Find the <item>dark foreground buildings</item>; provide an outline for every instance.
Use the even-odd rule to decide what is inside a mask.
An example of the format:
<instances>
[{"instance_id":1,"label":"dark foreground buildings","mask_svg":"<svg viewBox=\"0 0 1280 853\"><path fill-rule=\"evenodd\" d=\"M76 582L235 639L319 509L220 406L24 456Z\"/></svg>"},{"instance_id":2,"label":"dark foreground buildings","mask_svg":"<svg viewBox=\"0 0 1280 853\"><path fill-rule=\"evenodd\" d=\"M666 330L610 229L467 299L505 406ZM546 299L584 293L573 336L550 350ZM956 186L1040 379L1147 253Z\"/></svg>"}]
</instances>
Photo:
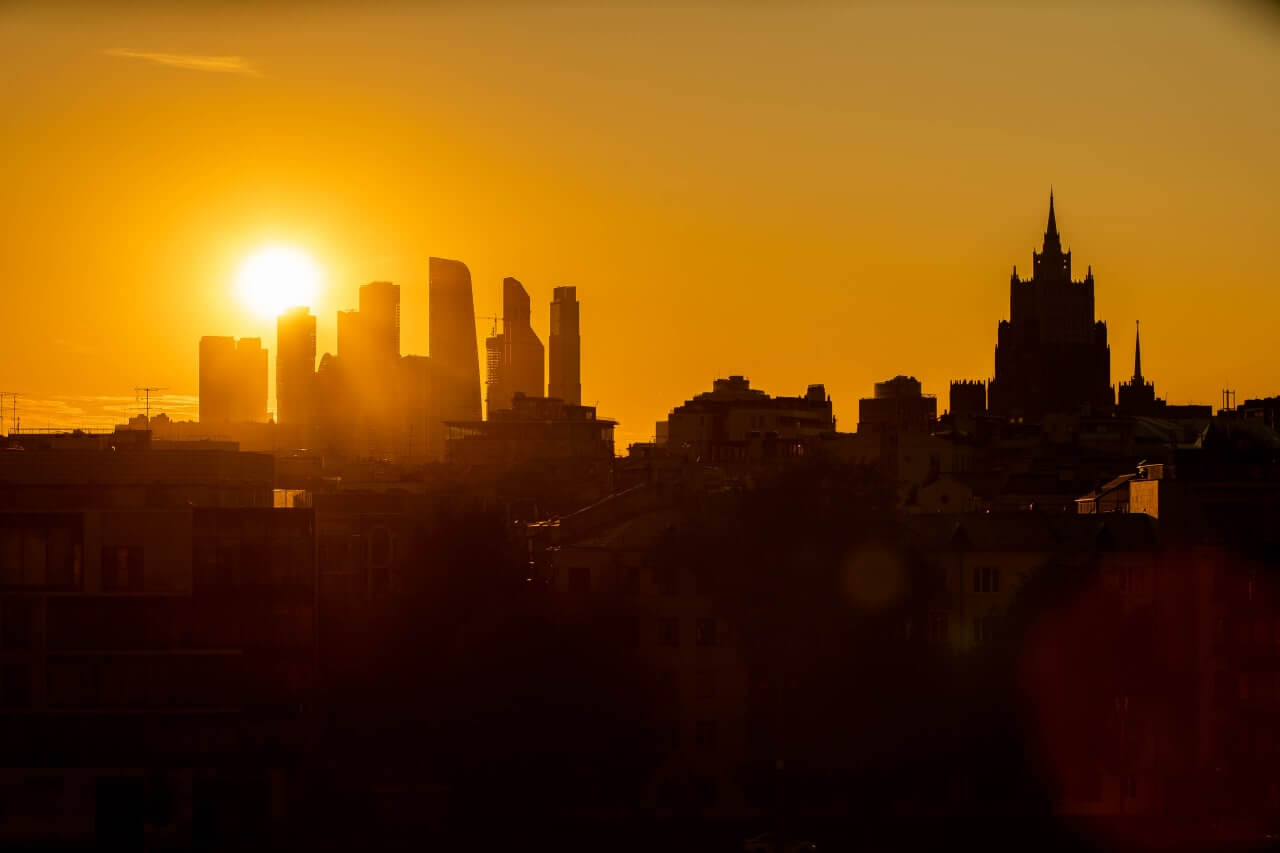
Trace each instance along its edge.
<instances>
[{"instance_id":1,"label":"dark foreground buildings","mask_svg":"<svg viewBox=\"0 0 1280 853\"><path fill-rule=\"evenodd\" d=\"M271 508L272 459L221 448L156 449L140 430L107 436L22 437L0 453L0 800L0 845L53 844L119 849L265 841L296 805L306 779L301 769L313 749L311 706L315 692L316 610L315 526L311 510Z\"/></svg>"},{"instance_id":2,"label":"dark foreground buildings","mask_svg":"<svg viewBox=\"0 0 1280 853\"><path fill-rule=\"evenodd\" d=\"M615 455L612 421L580 403L576 293L558 288L552 310L547 398L524 287L507 279L497 365L504 384L482 420L470 276L457 262L432 262L432 355L400 355L395 285L369 284L314 378L316 449L245 454L231 441L186 441L159 416L112 435L20 433L5 440L0 463L0 845L346 848L397 841L450 849L770 849L748 839L768 830L829 849L932 849L951 842L1064 841L1074 850L1261 840L1280 828L1280 406L1274 396L1219 410L1164 405L1135 355L1134 375L1111 406L1104 331L1093 319L1091 280L1074 281L1052 217L1030 281L1013 280L1013 316L1001 328L996 380L951 384L948 412L910 375L890 378L859 403L857 432L840 432L824 385L779 398L728 375L674 408L648 441ZM281 425L302 421L313 325L303 310L280 320Z\"/></svg>"}]
</instances>

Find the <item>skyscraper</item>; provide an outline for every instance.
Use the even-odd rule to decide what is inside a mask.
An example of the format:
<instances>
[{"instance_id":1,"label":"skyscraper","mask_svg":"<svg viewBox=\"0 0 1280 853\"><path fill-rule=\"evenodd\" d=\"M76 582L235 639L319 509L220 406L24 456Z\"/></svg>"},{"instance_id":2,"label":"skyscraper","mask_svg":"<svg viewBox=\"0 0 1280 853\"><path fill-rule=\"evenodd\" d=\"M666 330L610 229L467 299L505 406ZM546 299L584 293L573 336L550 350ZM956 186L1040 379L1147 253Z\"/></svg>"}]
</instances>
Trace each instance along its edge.
<instances>
[{"instance_id":1,"label":"skyscraper","mask_svg":"<svg viewBox=\"0 0 1280 853\"><path fill-rule=\"evenodd\" d=\"M550 307L549 360L548 396L563 399L566 403L581 405L580 358L580 307L576 297L576 287L556 287L553 291L553 300Z\"/></svg>"},{"instance_id":2,"label":"skyscraper","mask_svg":"<svg viewBox=\"0 0 1280 853\"><path fill-rule=\"evenodd\" d=\"M429 353L438 373L440 404L438 410L441 420L480 420L482 416L479 362L471 281L469 269L462 262L434 257L429 259Z\"/></svg>"},{"instance_id":3,"label":"skyscraper","mask_svg":"<svg viewBox=\"0 0 1280 853\"><path fill-rule=\"evenodd\" d=\"M261 338L240 338L236 344L234 390L232 397L232 420L237 423L266 422L268 415L268 350L262 347Z\"/></svg>"},{"instance_id":4,"label":"skyscraper","mask_svg":"<svg viewBox=\"0 0 1280 853\"><path fill-rule=\"evenodd\" d=\"M384 281L378 281L362 286L359 291L359 308L360 322L370 358L376 362L386 363L400 356L400 286Z\"/></svg>"},{"instance_id":5,"label":"skyscraper","mask_svg":"<svg viewBox=\"0 0 1280 853\"><path fill-rule=\"evenodd\" d=\"M542 396L544 385L544 347L532 327L530 299L522 284L517 279L509 277L503 280L503 333L486 341L486 346L498 349L498 361L495 369L491 361L488 389L487 409L490 414L496 410L510 408L512 398L517 391L531 397Z\"/></svg>"},{"instance_id":6,"label":"skyscraper","mask_svg":"<svg viewBox=\"0 0 1280 853\"><path fill-rule=\"evenodd\" d=\"M260 338L242 338L237 342L234 337L207 336L201 338L199 352L200 422L205 423L241 423L266 421L267 416L267 350L262 347Z\"/></svg>"},{"instance_id":7,"label":"skyscraper","mask_svg":"<svg viewBox=\"0 0 1280 853\"><path fill-rule=\"evenodd\" d=\"M277 321L277 377L276 381L277 403L277 422L283 425L308 425L313 423L315 415L315 397L316 320L307 307L295 307L280 315Z\"/></svg>"},{"instance_id":8,"label":"skyscraper","mask_svg":"<svg viewBox=\"0 0 1280 853\"><path fill-rule=\"evenodd\" d=\"M235 365L235 338L227 336L203 336L199 345L199 419L201 423L230 423L232 418Z\"/></svg>"},{"instance_id":9,"label":"skyscraper","mask_svg":"<svg viewBox=\"0 0 1280 853\"><path fill-rule=\"evenodd\" d=\"M1094 279L1090 268L1082 281L1071 279L1071 253L1062 249L1051 192L1047 225L1041 252L1033 252L1033 277L1020 280L1015 266L1010 281L1010 320L999 323L995 362L995 377L988 389L988 402L991 413L1011 418L1036 420L1048 413L1109 412L1115 404L1110 379L1110 359L1106 323L1094 321Z\"/></svg>"},{"instance_id":10,"label":"skyscraper","mask_svg":"<svg viewBox=\"0 0 1280 853\"><path fill-rule=\"evenodd\" d=\"M400 287L389 282L373 282L359 288L359 311L339 311L337 317L338 355L348 363L357 374L368 374L372 371L385 372L392 369L393 364L400 354Z\"/></svg>"}]
</instances>

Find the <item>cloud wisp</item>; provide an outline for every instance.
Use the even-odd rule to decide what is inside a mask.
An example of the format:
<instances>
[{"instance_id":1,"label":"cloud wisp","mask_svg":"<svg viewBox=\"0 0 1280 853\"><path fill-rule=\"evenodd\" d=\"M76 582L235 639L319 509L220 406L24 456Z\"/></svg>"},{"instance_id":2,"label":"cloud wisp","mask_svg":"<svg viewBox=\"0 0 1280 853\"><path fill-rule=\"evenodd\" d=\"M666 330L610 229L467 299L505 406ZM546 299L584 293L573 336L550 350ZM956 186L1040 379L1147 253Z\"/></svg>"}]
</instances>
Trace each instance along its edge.
<instances>
[{"instance_id":1,"label":"cloud wisp","mask_svg":"<svg viewBox=\"0 0 1280 853\"><path fill-rule=\"evenodd\" d=\"M141 51L125 48L111 48L103 51L108 56L142 60L164 66L205 72L237 74L256 77L261 75L257 68L247 58L236 56L219 56Z\"/></svg>"}]
</instances>

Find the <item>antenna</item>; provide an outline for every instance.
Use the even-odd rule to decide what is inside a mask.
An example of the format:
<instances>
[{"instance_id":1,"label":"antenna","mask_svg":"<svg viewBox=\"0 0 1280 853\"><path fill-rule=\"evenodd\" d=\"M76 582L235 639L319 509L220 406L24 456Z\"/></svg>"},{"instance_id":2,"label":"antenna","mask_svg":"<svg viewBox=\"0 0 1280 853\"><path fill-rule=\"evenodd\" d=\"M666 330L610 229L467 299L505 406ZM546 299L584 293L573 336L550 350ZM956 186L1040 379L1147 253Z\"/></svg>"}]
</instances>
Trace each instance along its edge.
<instances>
[{"instance_id":1,"label":"antenna","mask_svg":"<svg viewBox=\"0 0 1280 853\"><path fill-rule=\"evenodd\" d=\"M139 404L143 408L146 419L149 424L150 416L150 395L154 392L159 392L167 390L167 386L135 386L135 402Z\"/></svg>"}]
</instances>

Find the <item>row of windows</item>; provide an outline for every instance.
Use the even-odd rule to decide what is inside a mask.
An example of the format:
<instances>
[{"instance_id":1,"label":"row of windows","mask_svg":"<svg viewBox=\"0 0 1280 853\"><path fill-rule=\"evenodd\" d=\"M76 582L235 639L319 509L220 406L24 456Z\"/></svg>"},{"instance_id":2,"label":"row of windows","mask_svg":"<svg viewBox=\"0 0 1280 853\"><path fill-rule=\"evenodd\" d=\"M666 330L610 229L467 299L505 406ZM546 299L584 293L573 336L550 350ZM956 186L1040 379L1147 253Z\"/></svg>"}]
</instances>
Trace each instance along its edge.
<instances>
[{"instance_id":1,"label":"row of windows","mask_svg":"<svg viewBox=\"0 0 1280 853\"><path fill-rule=\"evenodd\" d=\"M695 645L702 647L713 647L721 644L720 639L717 620L713 618L700 618L695 621ZM676 617L659 619L658 644L667 647L678 647L680 643L680 619Z\"/></svg>"},{"instance_id":2,"label":"row of windows","mask_svg":"<svg viewBox=\"0 0 1280 853\"><path fill-rule=\"evenodd\" d=\"M240 541L224 541L196 540L192 562L196 587L213 586L297 586L310 585L313 581L313 543L305 534L285 535L281 534L262 544L253 545Z\"/></svg>"},{"instance_id":3,"label":"row of windows","mask_svg":"<svg viewBox=\"0 0 1280 853\"><path fill-rule=\"evenodd\" d=\"M241 679L244 662L239 656L207 655L176 658L125 657L49 659L46 671L47 702L51 708L98 708L203 707L225 705L235 699L234 685ZM6 663L0 669L0 707L25 708L31 703L33 667L25 663Z\"/></svg>"},{"instance_id":4,"label":"row of windows","mask_svg":"<svg viewBox=\"0 0 1280 853\"><path fill-rule=\"evenodd\" d=\"M997 623L994 615L974 617L972 624L972 633L973 643L976 645L991 641L994 636Z\"/></svg>"},{"instance_id":5,"label":"row of windows","mask_svg":"<svg viewBox=\"0 0 1280 853\"><path fill-rule=\"evenodd\" d=\"M1280 705L1280 672L1264 672L1240 672L1237 677L1237 685L1239 700L1246 702L1251 702L1264 705Z\"/></svg>"},{"instance_id":6,"label":"row of windows","mask_svg":"<svg viewBox=\"0 0 1280 853\"><path fill-rule=\"evenodd\" d=\"M675 596L680 594L681 586L680 580L681 572L678 566L662 565L651 568L654 587L661 596ZM590 593L592 586L592 577L590 568L586 566L574 565L568 567L568 584L570 591L578 593ZM623 568L619 567L617 574L618 582L634 590L640 575L640 569L636 565ZM696 588L695 595L707 595L710 591L713 574L709 571L698 571L692 573Z\"/></svg>"},{"instance_id":7,"label":"row of windows","mask_svg":"<svg viewBox=\"0 0 1280 853\"><path fill-rule=\"evenodd\" d=\"M83 549L80 530L68 524L44 523L19 524L10 522L0 527L0 587L23 588L74 588L80 585L83 565Z\"/></svg>"},{"instance_id":8,"label":"row of windows","mask_svg":"<svg viewBox=\"0 0 1280 853\"><path fill-rule=\"evenodd\" d=\"M661 701L668 706L673 706L679 704L679 673L675 670L666 670L660 674L658 682L658 694ZM695 687L697 700L708 700L716 698L718 690L718 684L715 670L709 669L699 669L696 674Z\"/></svg>"},{"instance_id":9,"label":"row of windows","mask_svg":"<svg viewBox=\"0 0 1280 853\"><path fill-rule=\"evenodd\" d=\"M973 579L973 593L998 593L1000 589L1000 568L985 566L974 568Z\"/></svg>"}]
</instances>

